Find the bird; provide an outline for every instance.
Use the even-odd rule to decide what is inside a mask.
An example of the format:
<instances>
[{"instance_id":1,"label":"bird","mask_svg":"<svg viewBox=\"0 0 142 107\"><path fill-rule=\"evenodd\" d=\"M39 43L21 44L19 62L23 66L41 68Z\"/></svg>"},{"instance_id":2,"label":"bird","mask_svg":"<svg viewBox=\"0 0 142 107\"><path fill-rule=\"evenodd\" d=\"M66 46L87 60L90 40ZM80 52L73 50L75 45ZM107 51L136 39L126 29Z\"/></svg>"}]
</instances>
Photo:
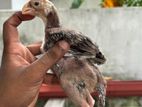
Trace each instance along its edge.
<instances>
[{"instance_id":1,"label":"bird","mask_svg":"<svg viewBox=\"0 0 142 107\"><path fill-rule=\"evenodd\" d=\"M106 86L106 82L102 74L96 65L100 65L105 63L106 59L102 53L99 49L96 43L93 43L90 38L89 38L82 33L78 31L62 27L60 22L57 10L55 6L51 1L47 0L30 0L23 6L22 11L23 14L27 14L39 17L43 20L45 27L45 34L43 42L41 48L41 52L44 53L48 51L51 48L58 42L62 40L64 40L70 44L70 50L64 55L62 59L57 62L51 69L56 75L58 78L63 89L72 102L79 107L93 107L95 103L94 99L93 98L90 93L94 92L95 90L98 94L99 98L99 104L97 104L101 107L105 107Z\"/></svg>"}]
</instances>

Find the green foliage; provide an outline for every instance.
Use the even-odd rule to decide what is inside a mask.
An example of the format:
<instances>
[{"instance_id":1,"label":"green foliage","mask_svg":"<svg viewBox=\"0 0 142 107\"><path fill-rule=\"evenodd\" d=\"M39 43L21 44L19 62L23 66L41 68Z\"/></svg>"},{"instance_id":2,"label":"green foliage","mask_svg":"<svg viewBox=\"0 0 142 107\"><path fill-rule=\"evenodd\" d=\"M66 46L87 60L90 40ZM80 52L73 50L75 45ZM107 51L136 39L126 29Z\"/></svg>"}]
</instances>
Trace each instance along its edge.
<instances>
[{"instance_id":1,"label":"green foliage","mask_svg":"<svg viewBox=\"0 0 142 107\"><path fill-rule=\"evenodd\" d=\"M137 6L142 6L142 0L113 0L119 4L119 6L124 6L128 7ZM107 0L102 0L102 3L101 4L105 1Z\"/></svg>"},{"instance_id":2,"label":"green foliage","mask_svg":"<svg viewBox=\"0 0 142 107\"><path fill-rule=\"evenodd\" d=\"M142 0L116 0L120 6L124 6L128 7L135 6L142 6ZM85 0L73 0L72 4L71 9L76 9L80 7L81 5ZM106 0L102 0L102 4L104 1Z\"/></svg>"},{"instance_id":3,"label":"green foliage","mask_svg":"<svg viewBox=\"0 0 142 107\"><path fill-rule=\"evenodd\" d=\"M73 0L71 7L71 9L75 9L79 8L84 1L85 0Z\"/></svg>"},{"instance_id":4,"label":"green foliage","mask_svg":"<svg viewBox=\"0 0 142 107\"><path fill-rule=\"evenodd\" d=\"M124 6L122 5L124 4L126 0L117 0L120 6Z\"/></svg>"},{"instance_id":5,"label":"green foliage","mask_svg":"<svg viewBox=\"0 0 142 107\"><path fill-rule=\"evenodd\" d=\"M124 0L124 5L129 6L127 7L132 6L142 6L142 0Z\"/></svg>"}]
</instances>

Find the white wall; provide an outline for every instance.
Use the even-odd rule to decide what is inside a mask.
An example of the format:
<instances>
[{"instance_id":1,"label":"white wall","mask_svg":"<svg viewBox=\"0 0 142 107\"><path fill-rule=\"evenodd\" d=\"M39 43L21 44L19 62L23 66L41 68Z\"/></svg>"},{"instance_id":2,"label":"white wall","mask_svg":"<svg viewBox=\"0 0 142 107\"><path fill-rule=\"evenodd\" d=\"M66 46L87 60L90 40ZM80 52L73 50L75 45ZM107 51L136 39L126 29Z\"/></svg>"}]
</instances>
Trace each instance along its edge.
<instances>
[{"instance_id":1,"label":"white wall","mask_svg":"<svg viewBox=\"0 0 142 107\"><path fill-rule=\"evenodd\" d=\"M0 9L11 9L11 0L0 0Z\"/></svg>"},{"instance_id":2,"label":"white wall","mask_svg":"<svg viewBox=\"0 0 142 107\"><path fill-rule=\"evenodd\" d=\"M74 0L51 0L55 5L57 8L68 8L66 9L70 8L73 1ZM100 5L99 5L101 2L101 0L84 0L84 1L80 8L93 8L100 7Z\"/></svg>"},{"instance_id":3,"label":"white wall","mask_svg":"<svg viewBox=\"0 0 142 107\"><path fill-rule=\"evenodd\" d=\"M101 1L102 0L85 0L85 1L81 6L80 8L93 8L100 7L100 5L99 5ZM58 8L70 8L71 5L73 0L51 0L56 6ZM10 8L12 8L14 10L20 10L24 3L28 1L29 0L11 0L11 4L12 3ZM9 3L10 0L5 0L5 3Z\"/></svg>"},{"instance_id":4,"label":"white wall","mask_svg":"<svg viewBox=\"0 0 142 107\"><path fill-rule=\"evenodd\" d=\"M25 2L29 0L12 0L12 10L20 10L25 3Z\"/></svg>"},{"instance_id":5,"label":"white wall","mask_svg":"<svg viewBox=\"0 0 142 107\"><path fill-rule=\"evenodd\" d=\"M23 5L27 0L0 0L0 9L7 9L10 10L8 9L16 10L20 10Z\"/></svg>"},{"instance_id":6,"label":"white wall","mask_svg":"<svg viewBox=\"0 0 142 107\"><path fill-rule=\"evenodd\" d=\"M142 65L141 67L142 61L142 13L141 8L117 8L115 9L86 9L79 10L81 9L75 10L59 10L61 21L63 25L64 26L80 31L81 31L88 36L95 42L97 42L98 45L105 55L107 59L107 63L106 64L102 66L102 70L108 75L112 75L114 79L119 79L117 78L126 79L142 79ZM35 19L35 20L28 22L24 22L20 27L20 36L28 41L35 41L42 40L42 38L44 34L44 26L40 19ZM8 18L10 14L13 14L10 12L0 12L0 31L2 31L2 24L6 18ZM0 41L0 47L2 50L2 41ZM1 32L0 32L1 35L3 33Z\"/></svg>"}]
</instances>

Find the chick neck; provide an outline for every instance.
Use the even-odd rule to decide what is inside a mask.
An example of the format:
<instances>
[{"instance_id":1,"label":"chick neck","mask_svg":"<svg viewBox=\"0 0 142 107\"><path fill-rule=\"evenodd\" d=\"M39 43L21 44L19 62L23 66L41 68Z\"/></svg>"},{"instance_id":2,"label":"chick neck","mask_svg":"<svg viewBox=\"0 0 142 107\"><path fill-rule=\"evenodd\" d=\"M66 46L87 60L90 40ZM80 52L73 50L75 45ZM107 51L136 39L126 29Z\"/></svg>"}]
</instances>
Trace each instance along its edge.
<instances>
[{"instance_id":1,"label":"chick neck","mask_svg":"<svg viewBox=\"0 0 142 107\"><path fill-rule=\"evenodd\" d=\"M60 23L59 16L58 16L56 8L53 6L52 9L53 10L49 12L51 13L47 13L49 14L45 16L47 17L43 20L45 24L45 27L48 28L60 27Z\"/></svg>"}]
</instances>

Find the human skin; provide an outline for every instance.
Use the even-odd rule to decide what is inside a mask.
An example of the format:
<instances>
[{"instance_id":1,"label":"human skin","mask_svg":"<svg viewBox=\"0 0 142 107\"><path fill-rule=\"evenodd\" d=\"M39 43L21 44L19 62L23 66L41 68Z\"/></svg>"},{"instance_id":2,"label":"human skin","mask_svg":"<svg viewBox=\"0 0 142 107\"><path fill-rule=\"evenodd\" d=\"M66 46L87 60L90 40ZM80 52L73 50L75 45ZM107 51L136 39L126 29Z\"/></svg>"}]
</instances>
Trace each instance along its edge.
<instances>
[{"instance_id":1,"label":"human skin","mask_svg":"<svg viewBox=\"0 0 142 107\"><path fill-rule=\"evenodd\" d=\"M27 46L27 47L23 45L20 41L18 32L17 27L22 23L20 22L30 20L34 18L33 16L24 15L23 16L21 12L16 12L15 14L11 16L8 20L6 20L3 26L3 35L4 47L3 51L2 62L0 70L0 107L34 107L35 103L36 103L39 92L39 90L43 82L43 81L45 77L49 84L52 84L52 81L55 77L51 75L50 76L46 75L46 71L50 68L59 60L62 58L69 48L69 45L64 41L59 42L39 59L38 60L35 56L40 53L40 49L41 43L37 43Z\"/></svg>"}]
</instances>

